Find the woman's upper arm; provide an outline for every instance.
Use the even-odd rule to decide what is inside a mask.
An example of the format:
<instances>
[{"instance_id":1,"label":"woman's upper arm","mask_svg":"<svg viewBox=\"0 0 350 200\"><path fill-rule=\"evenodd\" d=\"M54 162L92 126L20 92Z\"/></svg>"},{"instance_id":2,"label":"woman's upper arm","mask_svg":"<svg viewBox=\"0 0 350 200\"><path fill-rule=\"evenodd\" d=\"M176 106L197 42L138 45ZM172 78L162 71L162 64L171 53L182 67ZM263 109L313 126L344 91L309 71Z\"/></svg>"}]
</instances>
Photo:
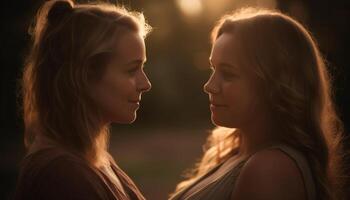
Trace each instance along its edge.
<instances>
[{"instance_id":1,"label":"woman's upper arm","mask_svg":"<svg viewBox=\"0 0 350 200\"><path fill-rule=\"evenodd\" d=\"M237 180L232 196L232 200L282 200L280 199L289 200L306 200L306 193L301 172L295 162L287 155L281 151L272 149L270 150L264 150L252 156L243 167Z\"/></svg>"}]
</instances>

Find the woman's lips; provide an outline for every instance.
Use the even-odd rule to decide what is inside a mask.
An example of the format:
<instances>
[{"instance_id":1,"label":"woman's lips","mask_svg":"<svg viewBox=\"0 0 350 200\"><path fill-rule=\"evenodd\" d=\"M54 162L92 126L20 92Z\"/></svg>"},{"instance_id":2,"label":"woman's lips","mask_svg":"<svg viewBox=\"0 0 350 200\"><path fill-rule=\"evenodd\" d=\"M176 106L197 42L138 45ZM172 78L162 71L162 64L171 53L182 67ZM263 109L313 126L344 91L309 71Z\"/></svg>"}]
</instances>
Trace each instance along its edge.
<instances>
[{"instance_id":1,"label":"woman's lips","mask_svg":"<svg viewBox=\"0 0 350 200\"><path fill-rule=\"evenodd\" d=\"M216 103L214 102L210 102L210 106L217 107L227 107L227 105L223 104Z\"/></svg>"},{"instance_id":2,"label":"woman's lips","mask_svg":"<svg viewBox=\"0 0 350 200\"><path fill-rule=\"evenodd\" d=\"M229 106L223 104L211 103L210 104L210 110L215 111L216 110L225 109Z\"/></svg>"},{"instance_id":3,"label":"woman's lips","mask_svg":"<svg viewBox=\"0 0 350 200\"><path fill-rule=\"evenodd\" d=\"M129 100L129 104L130 103L136 107L138 108L140 105L140 101L136 100Z\"/></svg>"}]
</instances>

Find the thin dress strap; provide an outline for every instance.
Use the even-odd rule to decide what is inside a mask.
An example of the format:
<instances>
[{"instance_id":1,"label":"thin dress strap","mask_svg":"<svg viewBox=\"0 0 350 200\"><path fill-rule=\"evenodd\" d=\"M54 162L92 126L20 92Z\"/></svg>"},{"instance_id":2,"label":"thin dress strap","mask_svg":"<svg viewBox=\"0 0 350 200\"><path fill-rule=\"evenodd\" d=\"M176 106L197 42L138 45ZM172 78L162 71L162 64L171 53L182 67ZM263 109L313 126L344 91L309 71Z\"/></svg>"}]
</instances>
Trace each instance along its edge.
<instances>
[{"instance_id":1,"label":"thin dress strap","mask_svg":"<svg viewBox=\"0 0 350 200\"><path fill-rule=\"evenodd\" d=\"M295 161L295 162L300 170L301 171L307 194L307 199L310 200L315 200L316 198L316 191L315 186L310 167L304 155L300 152L293 148L283 144L278 144L280 145L275 145L269 148L276 148L281 150L282 151Z\"/></svg>"}]
</instances>

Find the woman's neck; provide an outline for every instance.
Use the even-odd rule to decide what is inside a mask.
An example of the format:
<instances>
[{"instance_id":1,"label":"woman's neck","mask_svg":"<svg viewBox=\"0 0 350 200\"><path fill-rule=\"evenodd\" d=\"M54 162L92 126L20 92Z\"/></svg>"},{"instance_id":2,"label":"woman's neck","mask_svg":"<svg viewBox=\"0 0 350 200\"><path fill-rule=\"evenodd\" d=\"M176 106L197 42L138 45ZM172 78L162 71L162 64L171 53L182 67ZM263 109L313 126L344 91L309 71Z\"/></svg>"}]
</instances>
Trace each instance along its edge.
<instances>
[{"instance_id":1,"label":"woman's neck","mask_svg":"<svg viewBox=\"0 0 350 200\"><path fill-rule=\"evenodd\" d=\"M277 141L272 139L273 138L252 138L248 136L243 135L242 137L241 135L241 142L239 150L239 154L243 156L251 155L260 150L270 146L278 143ZM245 134L244 132L243 134Z\"/></svg>"},{"instance_id":2,"label":"woman's neck","mask_svg":"<svg viewBox=\"0 0 350 200\"><path fill-rule=\"evenodd\" d=\"M45 148L52 147L58 145L54 141L41 134L39 134L35 137L34 141L30 146L28 150L28 154L31 154Z\"/></svg>"},{"instance_id":3,"label":"woman's neck","mask_svg":"<svg viewBox=\"0 0 350 200\"><path fill-rule=\"evenodd\" d=\"M270 129L266 120L264 120L260 122L262 123L258 123L250 124L240 129L241 135L241 139L239 153L241 155L250 155L262 149L272 145L278 143L277 138L273 135L273 131Z\"/></svg>"}]
</instances>

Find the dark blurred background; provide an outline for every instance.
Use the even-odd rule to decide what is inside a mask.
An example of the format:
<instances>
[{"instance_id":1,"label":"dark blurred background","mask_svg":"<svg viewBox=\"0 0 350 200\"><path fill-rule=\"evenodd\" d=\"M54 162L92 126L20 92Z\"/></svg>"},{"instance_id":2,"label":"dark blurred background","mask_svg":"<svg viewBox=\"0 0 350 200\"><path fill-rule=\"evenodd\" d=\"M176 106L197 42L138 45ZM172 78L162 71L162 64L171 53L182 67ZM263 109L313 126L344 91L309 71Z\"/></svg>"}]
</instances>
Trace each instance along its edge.
<instances>
[{"instance_id":1,"label":"dark blurred background","mask_svg":"<svg viewBox=\"0 0 350 200\"><path fill-rule=\"evenodd\" d=\"M147 199L165 199L174 189L176 184L180 181L185 169L192 167L202 154L202 146L212 128L207 97L202 90L202 86L209 77L208 58L210 52L209 33L216 20L225 13L244 6L259 6L278 9L294 17L308 27L318 41L322 52L329 62L334 79L335 96L340 115L344 123L347 137L350 129L350 82L348 78L350 74L350 38L350 5L349 1L304 0L163 0L126 0L109 2L125 5L130 8L144 13L148 21L155 29L146 41L148 58L145 69L153 85L152 90L144 96L141 108L136 122L131 125L113 125L110 148L112 154L119 164L137 183ZM18 84L23 66L23 60L28 51L30 37L27 33L27 29L31 22L36 11L44 0L14 0L2 2L1 21L1 91L0 106L1 110L0 179L0 199L7 199L12 195L18 173L19 163L25 152L23 145L23 124L21 116L21 112L18 108ZM349 149L349 139L345 145Z\"/></svg>"}]
</instances>

